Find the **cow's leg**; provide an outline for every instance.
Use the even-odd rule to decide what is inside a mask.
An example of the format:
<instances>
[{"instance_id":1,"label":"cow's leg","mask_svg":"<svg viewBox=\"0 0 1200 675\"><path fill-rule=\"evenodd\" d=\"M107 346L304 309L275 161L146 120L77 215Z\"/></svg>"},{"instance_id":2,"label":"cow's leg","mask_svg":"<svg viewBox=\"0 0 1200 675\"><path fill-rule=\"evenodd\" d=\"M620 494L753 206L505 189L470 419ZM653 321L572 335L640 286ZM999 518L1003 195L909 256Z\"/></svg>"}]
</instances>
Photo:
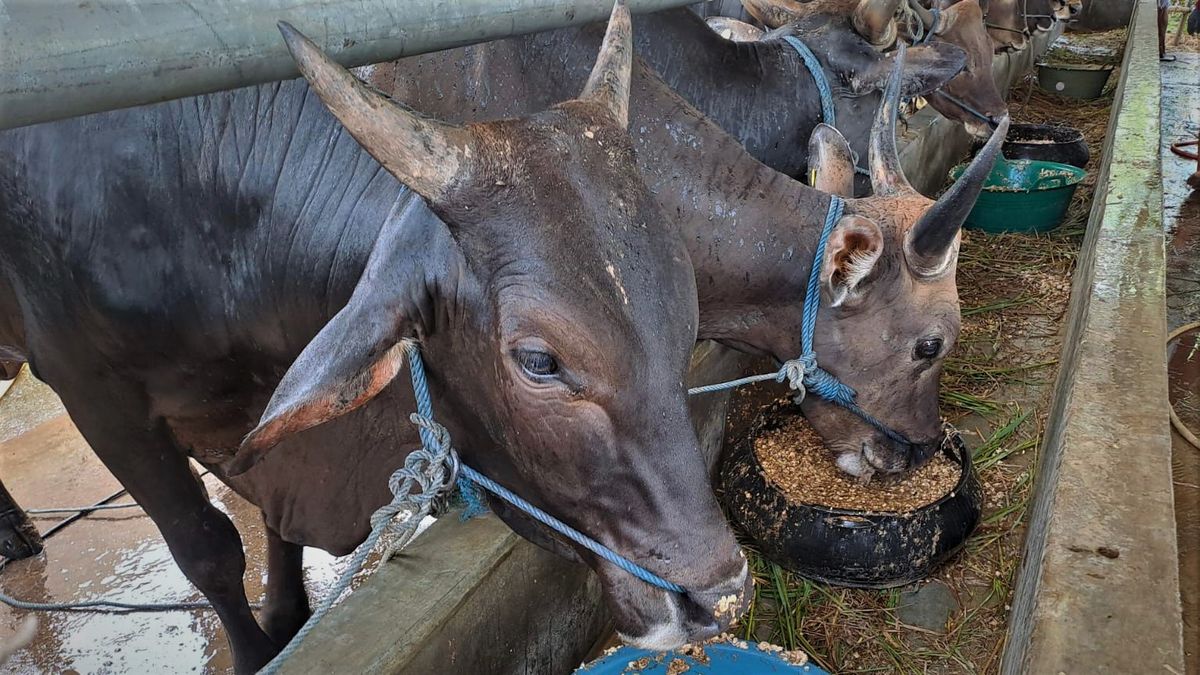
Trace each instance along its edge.
<instances>
[{"instance_id":1,"label":"cow's leg","mask_svg":"<svg viewBox=\"0 0 1200 675\"><path fill-rule=\"evenodd\" d=\"M119 384L100 390L71 387L57 387L72 418L97 455L157 525L181 571L211 602L226 631L238 673L254 673L279 650L257 623L248 604L243 585L245 561L240 535L230 520L207 500L202 484L194 476L185 453L177 447L161 421L149 414L139 390Z\"/></svg>"},{"instance_id":2,"label":"cow's leg","mask_svg":"<svg viewBox=\"0 0 1200 675\"><path fill-rule=\"evenodd\" d=\"M40 553L43 548L41 536L24 511L15 501L2 483L0 483L0 555L12 560L24 559Z\"/></svg>"},{"instance_id":3,"label":"cow's leg","mask_svg":"<svg viewBox=\"0 0 1200 675\"><path fill-rule=\"evenodd\" d=\"M263 628L280 648L286 645L310 616L311 611L303 577L303 547L284 540L267 525L267 574L266 597L261 615Z\"/></svg>"}]
</instances>

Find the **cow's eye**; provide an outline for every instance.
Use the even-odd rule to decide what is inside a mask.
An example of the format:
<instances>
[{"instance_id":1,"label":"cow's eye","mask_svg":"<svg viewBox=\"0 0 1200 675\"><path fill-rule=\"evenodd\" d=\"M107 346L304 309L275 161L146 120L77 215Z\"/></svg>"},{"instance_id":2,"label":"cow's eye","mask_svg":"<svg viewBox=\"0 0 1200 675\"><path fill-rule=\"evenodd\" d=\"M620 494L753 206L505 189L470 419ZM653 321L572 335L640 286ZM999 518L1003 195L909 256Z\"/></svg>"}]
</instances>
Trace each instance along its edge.
<instances>
[{"instance_id":1,"label":"cow's eye","mask_svg":"<svg viewBox=\"0 0 1200 675\"><path fill-rule=\"evenodd\" d=\"M924 359L926 360L935 358L941 353L943 342L941 338L926 338L919 341L914 350L914 355L916 359Z\"/></svg>"},{"instance_id":2,"label":"cow's eye","mask_svg":"<svg viewBox=\"0 0 1200 675\"><path fill-rule=\"evenodd\" d=\"M533 350L517 350L516 359L526 374L534 379L543 379L555 375L559 369L559 365L556 359L549 353Z\"/></svg>"}]
</instances>

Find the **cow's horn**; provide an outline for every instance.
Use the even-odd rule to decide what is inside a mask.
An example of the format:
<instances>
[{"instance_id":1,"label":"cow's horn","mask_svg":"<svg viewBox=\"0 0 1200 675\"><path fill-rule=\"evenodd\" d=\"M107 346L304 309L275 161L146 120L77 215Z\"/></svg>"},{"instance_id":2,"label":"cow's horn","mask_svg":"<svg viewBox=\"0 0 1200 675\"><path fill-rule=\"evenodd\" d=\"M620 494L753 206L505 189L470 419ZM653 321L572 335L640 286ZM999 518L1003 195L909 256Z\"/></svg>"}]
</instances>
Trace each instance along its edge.
<instances>
[{"instance_id":1,"label":"cow's horn","mask_svg":"<svg viewBox=\"0 0 1200 675\"><path fill-rule=\"evenodd\" d=\"M628 125L628 109L632 62L632 28L630 14L625 0L616 0L609 21L606 33L593 69L580 97L584 100L594 101L607 107L623 128Z\"/></svg>"},{"instance_id":2,"label":"cow's horn","mask_svg":"<svg viewBox=\"0 0 1200 675\"><path fill-rule=\"evenodd\" d=\"M415 191L433 202L438 202L449 186L466 170L469 157L470 134L464 129L422 116L365 85L324 53L310 40L285 21L278 26L286 44L301 72L325 105L367 152L392 174Z\"/></svg>"},{"instance_id":3,"label":"cow's horn","mask_svg":"<svg viewBox=\"0 0 1200 675\"><path fill-rule=\"evenodd\" d=\"M919 0L907 0L908 6L919 18L924 26L925 30L930 31L935 29L934 25L935 21L933 13L927 8L923 6Z\"/></svg>"},{"instance_id":4,"label":"cow's horn","mask_svg":"<svg viewBox=\"0 0 1200 675\"><path fill-rule=\"evenodd\" d=\"M945 271L952 260L958 232L972 209L995 162L1000 153L1010 122L1006 115L999 123L989 140L973 160L958 180L928 209L907 234L905 242L905 255L910 268L920 276L936 276Z\"/></svg>"},{"instance_id":5,"label":"cow's horn","mask_svg":"<svg viewBox=\"0 0 1200 675\"><path fill-rule=\"evenodd\" d=\"M889 45L896 40L896 25L894 16L901 0L860 0L852 15L852 23L856 31L874 45L879 46Z\"/></svg>"},{"instance_id":6,"label":"cow's horn","mask_svg":"<svg viewBox=\"0 0 1200 675\"><path fill-rule=\"evenodd\" d=\"M896 127L899 104L899 96L905 56L905 46L901 43L894 57L894 65L883 94L870 135L869 153L870 173L873 190L877 196L885 196L915 192L904 175L901 167L896 144Z\"/></svg>"}]
</instances>

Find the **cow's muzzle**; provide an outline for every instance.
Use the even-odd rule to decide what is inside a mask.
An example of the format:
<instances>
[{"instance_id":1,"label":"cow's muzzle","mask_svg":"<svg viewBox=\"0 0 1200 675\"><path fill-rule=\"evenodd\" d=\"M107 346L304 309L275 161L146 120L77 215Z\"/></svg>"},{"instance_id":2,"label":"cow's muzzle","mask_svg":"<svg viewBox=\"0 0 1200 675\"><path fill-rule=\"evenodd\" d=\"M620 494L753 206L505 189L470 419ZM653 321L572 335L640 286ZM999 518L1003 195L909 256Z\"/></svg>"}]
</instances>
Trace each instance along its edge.
<instances>
[{"instance_id":1,"label":"cow's muzzle","mask_svg":"<svg viewBox=\"0 0 1200 675\"><path fill-rule=\"evenodd\" d=\"M663 651L677 648L685 644L704 640L722 633L747 610L753 595L753 582L744 563L737 575L701 590L691 590L682 594L647 587L661 605L660 618L636 633L618 632L623 641L638 648Z\"/></svg>"}]
</instances>

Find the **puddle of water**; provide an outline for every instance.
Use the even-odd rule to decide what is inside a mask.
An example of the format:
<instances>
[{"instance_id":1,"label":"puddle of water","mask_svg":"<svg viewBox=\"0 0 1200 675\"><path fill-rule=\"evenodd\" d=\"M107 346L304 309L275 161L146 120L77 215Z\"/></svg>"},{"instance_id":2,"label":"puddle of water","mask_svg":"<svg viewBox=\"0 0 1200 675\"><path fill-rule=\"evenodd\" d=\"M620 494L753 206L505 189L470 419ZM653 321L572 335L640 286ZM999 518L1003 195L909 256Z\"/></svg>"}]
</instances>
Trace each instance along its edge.
<instances>
[{"instance_id":1,"label":"puddle of water","mask_svg":"<svg viewBox=\"0 0 1200 675\"><path fill-rule=\"evenodd\" d=\"M1168 324L1171 329L1200 319L1200 192L1191 191L1185 180L1196 168L1196 162L1175 156L1168 148L1172 142L1195 138L1200 123L1200 54L1177 53L1177 62L1162 64L1162 150L1164 225L1167 233L1167 258L1166 281ZM1200 656L1195 647L1200 641L1200 453L1177 434L1173 434L1173 475L1181 592L1184 626L1185 661L1188 672L1200 672ZM1194 331L1168 345L1169 398L1181 422L1195 433L1200 432L1200 351L1197 347L1198 333Z\"/></svg>"},{"instance_id":2,"label":"puddle of water","mask_svg":"<svg viewBox=\"0 0 1200 675\"><path fill-rule=\"evenodd\" d=\"M0 573L0 587L8 594L31 601L50 602L106 598L139 603L173 602L203 599L180 572L152 521L138 509L96 513L65 528L47 541L45 553L32 559L8 563ZM212 611L124 614L38 613L38 628L31 646L16 653L3 668L4 673L232 673L232 662L219 620ZM0 435L0 447L0 477L25 509L92 504L119 488L66 417L52 391L26 374L0 402ZM242 536L247 558L246 589L251 601L261 599L265 577L265 539L259 511L211 476L204 479L214 503L233 520ZM305 549L305 574L311 598L320 599L349 563L349 557L336 558L320 550ZM0 644L12 639L26 613L0 606ZM37 516L34 521L42 532L65 516Z\"/></svg>"}]
</instances>

